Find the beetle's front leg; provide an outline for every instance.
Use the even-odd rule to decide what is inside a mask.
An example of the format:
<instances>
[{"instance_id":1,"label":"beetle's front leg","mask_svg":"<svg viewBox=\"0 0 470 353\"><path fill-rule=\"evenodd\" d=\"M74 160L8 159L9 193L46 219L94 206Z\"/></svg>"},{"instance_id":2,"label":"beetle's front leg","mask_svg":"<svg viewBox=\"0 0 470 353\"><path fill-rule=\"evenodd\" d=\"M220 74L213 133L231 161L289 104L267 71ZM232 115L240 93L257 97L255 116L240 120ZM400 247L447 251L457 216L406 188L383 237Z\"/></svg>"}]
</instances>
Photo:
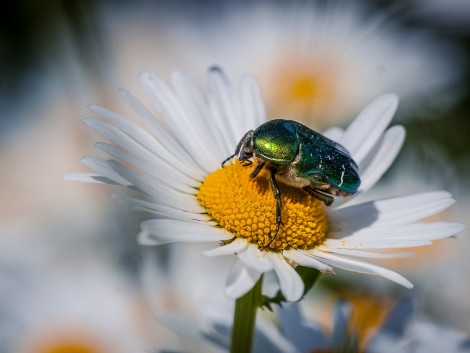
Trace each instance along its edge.
<instances>
[{"instance_id":1,"label":"beetle's front leg","mask_svg":"<svg viewBox=\"0 0 470 353\"><path fill-rule=\"evenodd\" d=\"M237 154L235 153L233 154L227 158L221 163L221 167L223 168L226 162L227 162L231 159Z\"/></svg>"},{"instance_id":2,"label":"beetle's front leg","mask_svg":"<svg viewBox=\"0 0 470 353\"><path fill-rule=\"evenodd\" d=\"M264 161L259 161L255 168L252 171L249 176L253 179L256 178L256 177L265 165L267 163Z\"/></svg>"},{"instance_id":3,"label":"beetle's front leg","mask_svg":"<svg viewBox=\"0 0 470 353\"><path fill-rule=\"evenodd\" d=\"M272 187L274 195L276 199L276 229L274 234L271 238L267 245L264 247L268 249L277 236L281 224L281 220L282 204L281 195L277 182L275 178L275 175L277 171L275 169L269 168L270 174L271 187Z\"/></svg>"}]
</instances>

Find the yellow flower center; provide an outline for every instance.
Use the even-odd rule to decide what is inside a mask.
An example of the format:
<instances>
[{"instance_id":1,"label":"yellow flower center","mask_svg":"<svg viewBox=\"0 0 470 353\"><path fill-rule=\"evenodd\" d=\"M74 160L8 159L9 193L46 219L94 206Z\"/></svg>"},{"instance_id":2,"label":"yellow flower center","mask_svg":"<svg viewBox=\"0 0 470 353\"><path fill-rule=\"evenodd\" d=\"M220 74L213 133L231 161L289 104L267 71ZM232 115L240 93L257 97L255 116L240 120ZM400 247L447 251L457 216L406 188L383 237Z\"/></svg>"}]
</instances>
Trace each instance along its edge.
<instances>
[{"instance_id":1,"label":"yellow flower center","mask_svg":"<svg viewBox=\"0 0 470 353\"><path fill-rule=\"evenodd\" d=\"M206 208L207 212L218 225L234 234L234 237L244 238L262 249L268 244L276 229L276 200L270 185L268 175L264 170L253 180L249 175L253 167L245 167L239 163L235 162L215 171L208 176L201 185L198 194L198 199L201 205ZM328 228L327 216L320 201L314 198L300 189L279 183L282 202L282 223L275 239L270 246L270 250L280 252L286 249L307 249L312 248L320 244L326 235Z\"/></svg>"},{"instance_id":2,"label":"yellow flower center","mask_svg":"<svg viewBox=\"0 0 470 353\"><path fill-rule=\"evenodd\" d=\"M65 343L63 344L48 348L47 353L97 353L97 351L92 347L82 346L84 345L73 343Z\"/></svg>"},{"instance_id":3,"label":"yellow flower center","mask_svg":"<svg viewBox=\"0 0 470 353\"><path fill-rule=\"evenodd\" d=\"M294 56L288 55L277 62L273 71L275 74L270 76L271 89L267 93L268 105L277 116L294 116L303 121L315 126L331 126L331 118L336 118L347 115L344 110L351 106L343 95L348 82L353 82L356 78L356 72L351 66L352 64L344 61L333 52L327 52L317 57L298 55Z\"/></svg>"},{"instance_id":4,"label":"yellow flower center","mask_svg":"<svg viewBox=\"0 0 470 353\"><path fill-rule=\"evenodd\" d=\"M30 352L39 353L103 353L113 351L109 347L105 347L100 341L88 333L82 332L71 332L65 331L63 332L52 332L38 337L34 337L30 340L26 342L24 346L20 347L19 351L22 353L32 353Z\"/></svg>"}]
</instances>

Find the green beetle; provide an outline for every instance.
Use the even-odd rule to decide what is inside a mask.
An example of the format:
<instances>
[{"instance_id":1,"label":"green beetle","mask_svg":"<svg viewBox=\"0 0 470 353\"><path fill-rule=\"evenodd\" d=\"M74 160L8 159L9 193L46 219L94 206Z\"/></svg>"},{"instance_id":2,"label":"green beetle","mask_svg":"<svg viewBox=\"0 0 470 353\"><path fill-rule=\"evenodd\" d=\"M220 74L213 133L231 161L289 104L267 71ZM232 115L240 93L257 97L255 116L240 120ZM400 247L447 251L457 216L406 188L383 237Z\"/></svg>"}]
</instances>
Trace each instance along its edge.
<instances>
[{"instance_id":1,"label":"green beetle","mask_svg":"<svg viewBox=\"0 0 470 353\"><path fill-rule=\"evenodd\" d=\"M328 206L334 201L333 196L347 197L356 193L360 185L360 179L357 165L344 147L313 130L297 122L291 120L277 119L262 124L255 130L248 131L238 143L235 153L222 162L222 166L235 155L244 166L249 166L256 161L256 165L249 176L254 179L264 167L269 170L271 184L276 201L276 230L266 247L269 247L276 237L281 223L282 200L276 178L289 185L302 189Z\"/></svg>"}]
</instances>

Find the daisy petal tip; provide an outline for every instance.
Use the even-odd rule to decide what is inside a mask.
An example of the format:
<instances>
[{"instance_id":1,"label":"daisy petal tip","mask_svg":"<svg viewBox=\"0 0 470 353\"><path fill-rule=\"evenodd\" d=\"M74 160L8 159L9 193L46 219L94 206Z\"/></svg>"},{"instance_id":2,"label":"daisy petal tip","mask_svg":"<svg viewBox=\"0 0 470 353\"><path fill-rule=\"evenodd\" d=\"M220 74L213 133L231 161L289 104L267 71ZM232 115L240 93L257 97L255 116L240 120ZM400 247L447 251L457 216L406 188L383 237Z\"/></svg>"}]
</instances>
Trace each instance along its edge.
<instances>
[{"instance_id":1,"label":"daisy petal tip","mask_svg":"<svg viewBox=\"0 0 470 353\"><path fill-rule=\"evenodd\" d=\"M436 196L437 197L444 199L450 199L454 201L456 201L453 198L451 193L445 190L435 190L437 191L432 191L429 193L434 193Z\"/></svg>"},{"instance_id":2,"label":"daisy petal tip","mask_svg":"<svg viewBox=\"0 0 470 353\"><path fill-rule=\"evenodd\" d=\"M393 130L395 135L394 136L396 140L399 140L399 144L402 145L404 142L406 135L406 128L402 125L394 125L388 129L388 131L392 131Z\"/></svg>"},{"instance_id":3,"label":"daisy petal tip","mask_svg":"<svg viewBox=\"0 0 470 353\"><path fill-rule=\"evenodd\" d=\"M247 293L254 285L254 283L233 283L235 284L230 285L226 285L224 291L226 296L230 299L235 300L241 297ZM248 281L244 280L247 282L250 282Z\"/></svg>"},{"instance_id":4,"label":"daisy petal tip","mask_svg":"<svg viewBox=\"0 0 470 353\"><path fill-rule=\"evenodd\" d=\"M64 181L72 181L76 180L77 173L68 173L64 175L63 174L62 179Z\"/></svg>"},{"instance_id":5,"label":"daisy petal tip","mask_svg":"<svg viewBox=\"0 0 470 353\"><path fill-rule=\"evenodd\" d=\"M97 105L95 103L91 103L86 106L86 107L88 110L93 112L96 113L96 111ZM83 118L82 121L83 122L86 124L86 120L92 119L90 118Z\"/></svg>"},{"instance_id":6,"label":"daisy petal tip","mask_svg":"<svg viewBox=\"0 0 470 353\"><path fill-rule=\"evenodd\" d=\"M214 64L209 67L208 72L212 73L212 72L220 74L224 72L223 71L222 68L218 65Z\"/></svg>"},{"instance_id":7,"label":"daisy petal tip","mask_svg":"<svg viewBox=\"0 0 470 353\"><path fill-rule=\"evenodd\" d=\"M326 269L319 271L324 274L332 275L336 275L335 271L332 269Z\"/></svg>"},{"instance_id":8,"label":"daisy petal tip","mask_svg":"<svg viewBox=\"0 0 470 353\"><path fill-rule=\"evenodd\" d=\"M127 90L123 88L120 88L117 90L121 97L124 97L122 98L127 99L130 95L130 94Z\"/></svg>"},{"instance_id":9,"label":"daisy petal tip","mask_svg":"<svg viewBox=\"0 0 470 353\"><path fill-rule=\"evenodd\" d=\"M94 118L87 117L82 119L82 123L84 124L88 127L89 127L93 124ZM90 106L89 104L88 109Z\"/></svg>"},{"instance_id":10,"label":"daisy petal tip","mask_svg":"<svg viewBox=\"0 0 470 353\"><path fill-rule=\"evenodd\" d=\"M396 109L397 108L399 104L399 100L400 100L398 95L394 93L387 93L377 98L377 102L379 102L384 105L387 104L394 109Z\"/></svg>"},{"instance_id":11,"label":"daisy petal tip","mask_svg":"<svg viewBox=\"0 0 470 353\"><path fill-rule=\"evenodd\" d=\"M159 245L160 243L154 239L153 240L150 236L150 233L146 230L144 229L140 231L137 236L137 243L142 246L148 246Z\"/></svg>"},{"instance_id":12,"label":"daisy petal tip","mask_svg":"<svg viewBox=\"0 0 470 353\"><path fill-rule=\"evenodd\" d=\"M155 78L155 77L151 72L147 70L144 70L139 73L139 77L140 81L147 90L147 88L149 83L151 83Z\"/></svg>"},{"instance_id":13,"label":"daisy petal tip","mask_svg":"<svg viewBox=\"0 0 470 353\"><path fill-rule=\"evenodd\" d=\"M236 299L242 296L252 289L258 281L261 276L262 272L255 271L247 267L238 260L235 264L226 280L225 289L225 295L232 299Z\"/></svg>"},{"instance_id":14,"label":"daisy petal tip","mask_svg":"<svg viewBox=\"0 0 470 353\"><path fill-rule=\"evenodd\" d=\"M462 224L458 223L452 223L448 226L451 227L452 227L452 232L456 233L451 236L456 236L456 235L464 230L465 230L466 226Z\"/></svg>"},{"instance_id":15,"label":"daisy petal tip","mask_svg":"<svg viewBox=\"0 0 470 353\"><path fill-rule=\"evenodd\" d=\"M291 302L295 302L301 299L304 293L304 284L301 278L297 272L293 268L282 256L278 255L269 254L269 258L272 263L275 272L278 279L281 290L285 297L287 301Z\"/></svg>"},{"instance_id":16,"label":"daisy petal tip","mask_svg":"<svg viewBox=\"0 0 470 353\"><path fill-rule=\"evenodd\" d=\"M303 297L304 288L302 286L302 290L295 293L288 298L286 296L286 299L290 302L296 302L300 301Z\"/></svg>"},{"instance_id":17,"label":"daisy petal tip","mask_svg":"<svg viewBox=\"0 0 470 353\"><path fill-rule=\"evenodd\" d=\"M381 276L388 279L408 289L410 289L414 288L414 286L409 280L402 276L396 273L393 273L392 276L388 277Z\"/></svg>"},{"instance_id":18,"label":"daisy petal tip","mask_svg":"<svg viewBox=\"0 0 470 353\"><path fill-rule=\"evenodd\" d=\"M150 76L151 75L153 74L149 71L147 70L143 70L139 72L139 77L142 78L146 78Z\"/></svg>"},{"instance_id":19,"label":"daisy petal tip","mask_svg":"<svg viewBox=\"0 0 470 353\"><path fill-rule=\"evenodd\" d=\"M94 158L89 156L84 156L79 160L83 163L87 165L87 163L94 160Z\"/></svg>"},{"instance_id":20,"label":"daisy petal tip","mask_svg":"<svg viewBox=\"0 0 470 353\"><path fill-rule=\"evenodd\" d=\"M414 287L414 285L410 282L409 282L405 284L402 284L408 289L413 289Z\"/></svg>"}]
</instances>

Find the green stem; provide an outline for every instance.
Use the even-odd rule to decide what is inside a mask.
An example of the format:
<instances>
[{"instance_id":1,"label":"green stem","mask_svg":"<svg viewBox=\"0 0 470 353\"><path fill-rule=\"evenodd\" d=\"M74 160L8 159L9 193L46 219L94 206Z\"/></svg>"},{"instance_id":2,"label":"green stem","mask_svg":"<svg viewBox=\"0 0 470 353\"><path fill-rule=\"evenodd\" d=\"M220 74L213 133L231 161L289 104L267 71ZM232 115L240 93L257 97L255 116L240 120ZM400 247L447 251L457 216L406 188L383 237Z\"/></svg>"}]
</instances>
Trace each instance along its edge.
<instances>
[{"instance_id":1,"label":"green stem","mask_svg":"<svg viewBox=\"0 0 470 353\"><path fill-rule=\"evenodd\" d=\"M260 306L262 302L262 296L261 292L263 276L259 280L251 290L243 296L237 299L236 302L234 319L232 331L231 348L230 353L250 353L252 350L253 341L255 330L256 316L257 310Z\"/></svg>"}]
</instances>

